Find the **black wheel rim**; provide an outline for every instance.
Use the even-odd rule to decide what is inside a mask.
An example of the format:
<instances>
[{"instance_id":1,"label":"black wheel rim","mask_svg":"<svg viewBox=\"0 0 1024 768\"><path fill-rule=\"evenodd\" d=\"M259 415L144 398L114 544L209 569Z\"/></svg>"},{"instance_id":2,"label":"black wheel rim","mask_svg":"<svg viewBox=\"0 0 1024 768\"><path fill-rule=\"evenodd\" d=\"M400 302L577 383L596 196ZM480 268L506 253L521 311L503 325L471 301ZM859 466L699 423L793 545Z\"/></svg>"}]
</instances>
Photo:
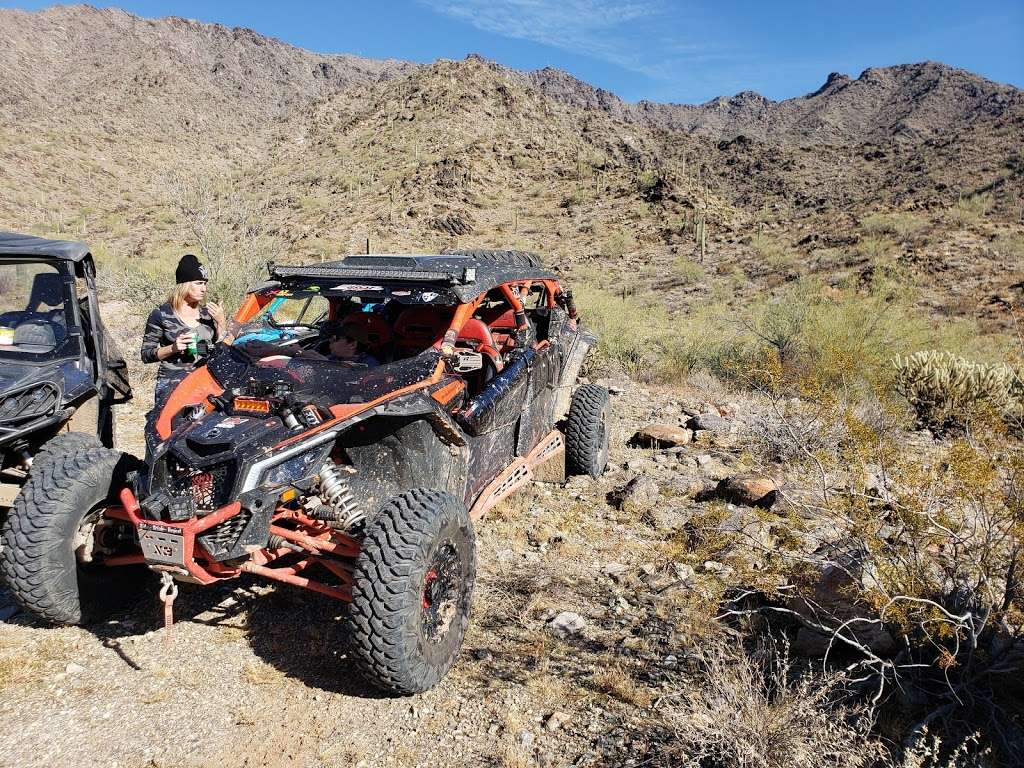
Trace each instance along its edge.
<instances>
[{"instance_id":1,"label":"black wheel rim","mask_svg":"<svg viewBox=\"0 0 1024 768\"><path fill-rule=\"evenodd\" d=\"M461 609L465 584L462 565L458 550L454 543L448 541L435 549L431 557L425 572L421 592L421 625L424 638L431 643L438 643L446 636L453 625Z\"/></svg>"}]
</instances>

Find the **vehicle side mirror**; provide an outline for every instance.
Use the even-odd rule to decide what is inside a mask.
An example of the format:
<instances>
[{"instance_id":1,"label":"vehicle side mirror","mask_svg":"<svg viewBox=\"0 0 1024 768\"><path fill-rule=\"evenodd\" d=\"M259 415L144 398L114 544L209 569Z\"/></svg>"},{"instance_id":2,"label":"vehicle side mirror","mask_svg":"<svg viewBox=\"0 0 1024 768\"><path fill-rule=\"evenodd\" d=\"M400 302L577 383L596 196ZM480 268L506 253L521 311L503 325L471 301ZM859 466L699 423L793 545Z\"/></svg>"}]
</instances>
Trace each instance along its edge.
<instances>
[{"instance_id":1,"label":"vehicle side mirror","mask_svg":"<svg viewBox=\"0 0 1024 768\"><path fill-rule=\"evenodd\" d=\"M456 350L454 357L452 359L452 368L455 372L462 373L467 373L483 369L483 357L481 353L467 350Z\"/></svg>"}]
</instances>

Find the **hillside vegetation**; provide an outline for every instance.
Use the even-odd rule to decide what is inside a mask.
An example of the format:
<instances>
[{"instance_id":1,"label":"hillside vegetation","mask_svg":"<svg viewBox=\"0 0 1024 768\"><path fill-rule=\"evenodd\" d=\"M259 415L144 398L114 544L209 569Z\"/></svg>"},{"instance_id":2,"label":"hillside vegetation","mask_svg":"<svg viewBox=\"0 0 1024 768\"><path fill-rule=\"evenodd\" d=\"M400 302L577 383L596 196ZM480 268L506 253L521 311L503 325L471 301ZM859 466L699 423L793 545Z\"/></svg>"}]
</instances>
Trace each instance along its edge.
<instances>
[{"instance_id":1,"label":"hillside vegetation","mask_svg":"<svg viewBox=\"0 0 1024 768\"><path fill-rule=\"evenodd\" d=\"M1023 748L1024 598L1021 581L1024 522L1024 339L1024 93L933 61L832 76L815 93L777 103L748 92L698 105L632 104L556 70L516 72L477 56L425 65L314 54L245 30L70 5L33 14L0 9L0 228L89 241L100 262L103 300L123 347L135 352L146 311L167 292L179 254L194 250L213 270L212 293L233 306L269 261L319 261L357 252L432 252L455 246L535 250L576 289L583 318L602 338L585 374L615 391L612 464L604 479L535 488L498 509L481 528L481 586L466 657L443 687L412 704L354 699L339 643L313 627L327 607L277 591L257 610L250 589L184 598L191 611L173 671L162 666L147 605L100 639L78 629L48 634L26 622L0 626L0 685L22 718L47 713L68 687L70 720L89 735L89 756L101 763L134 755L124 742L100 743L85 715L93 688L142 722L164 701L170 730L213 674L221 707L201 728L206 748L182 746L153 725L151 765L416 765L430 759L501 765L899 766L903 768L1012 765ZM146 668L126 684L107 649L127 635ZM130 447L152 388L140 363L132 365L141 400L121 429ZM34 755L45 735L10 721L14 756ZM281 721L269 740L240 755L237 743L262 740L260 708L282 705ZM577 611L586 629L569 637L550 628L560 611ZM93 668L58 675L79 653ZM310 651L305 664L282 651L298 643ZM362 728L368 710L384 727Z\"/></svg>"}]
</instances>

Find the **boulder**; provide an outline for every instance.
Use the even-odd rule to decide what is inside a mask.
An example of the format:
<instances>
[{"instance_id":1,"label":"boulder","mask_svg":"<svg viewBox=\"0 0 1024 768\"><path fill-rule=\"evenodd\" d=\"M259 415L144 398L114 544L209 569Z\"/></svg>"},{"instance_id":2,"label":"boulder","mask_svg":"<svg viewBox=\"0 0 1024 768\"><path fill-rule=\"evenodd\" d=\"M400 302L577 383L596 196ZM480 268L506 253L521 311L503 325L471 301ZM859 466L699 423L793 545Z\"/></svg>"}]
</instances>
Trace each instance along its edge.
<instances>
[{"instance_id":1,"label":"boulder","mask_svg":"<svg viewBox=\"0 0 1024 768\"><path fill-rule=\"evenodd\" d=\"M778 494L777 484L770 478L752 474L742 474L725 478L721 480L715 490L715 495L728 502L739 505L766 508L770 508L776 501Z\"/></svg>"},{"instance_id":2,"label":"boulder","mask_svg":"<svg viewBox=\"0 0 1024 768\"><path fill-rule=\"evenodd\" d=\"M700 430L716 432L728 431L730 427L730 422L716 412L709 411L700 414L690 419L687 423L687 427L694 430Z\"/></svg>"},{"instance_id":3,"label":"boulder","mask_svg":"<svg viewBox=\"0 0 1024 768\"><path fill-rule=\"evenodd\" d=\"M624 487L612 493L613 501L620 510L633 513L645 511L651 507L660 496L660 491L656 482L651 478L641 474L627 483Z\"/></svg>"},{"instance_id":4,"label":"boulder","mask_svg":"<svg viewBox=\"0 0 1024 768\"><path fill-rule=\"evenodd\" d=\"M778 542L769 523L761 519L750 509L729 505L729 514L716 528L719 532L730 535L742 540L746 547L763 550L771 550Z\"/></svg>"},{"instance_id":5,"label":"boulder","mask_svg":"<svg viewBox=\"0 0 1024 768\"><path fill-rule=\"evenodd\" d=\"M629 381L625 378L601 378L594 383L608 390L611 395L619 395L626 391L629 386Z\"/></svg>"},{"instance_id":6,"label":"boulder","mask_svg":"<svg viewBox=\"0 0 1024 768\"><path fill-rule=\"evenodd\" d=\"M674 506L668 506L656 505L644 514L644 521L648 523L656 530L661 533L670 533L681 530L689 523L693 516L693 509Z\"/></svg>"},{"instance_id":7,"label":"boulder","mask_svg":"<svg viewBox=\"0 0 1024 768\"><path fill-rule=\"evenodd\" d=\"M693 567L688 564L680 562L673 563L673 569L678 580L683 584L688 585L692 584L696 577L696 573Z\"/></svg>"},{"instance_id":8,"label":"boulder","mask_svg":"<svg viewBox=\"0 0 1024 768\"><path fill-rule=\"evenodd\" d=\"M718 459L708 454L703 454L696 457L697 464L702 475L713 480L721 480L729 476L730 472L728 468Z\"/></svg>"},{"instance_id":9,"label":"boulder","mask_svg":"<svg viewBox=\"0 0 1024 768\"><path fill-rule=\"evenodd\" d=\"M643 470L653 463L645 456L636 456L627 460L626 467L629 471L635 472L639 472Z\"/></svg>"},{"instance_id":10,"label":"boulder","mask_svg":"<svg viewBox=\"0 0 1024 768\"><path fill-rule=\"evenodd\" d=\"M626 565L616 562L612 562L605 565L602 569L602 573L615 581L620 581L625 576L629 569Z\"/></svg>"},{"instance_id":11,"label":"boulder","mask_svg":"<svg viewBox=\"0 0 1024 768\"><path fill-rule=\"evenodd\" d=\"M875 581L874 573L866 565L866 553L858 549L845 550L832 546L822 548L811 560L813 567L809 578L788 602L788 607L801 616L830 630L843 626L843 636L853 639L877 655L884 656L896 651L896 643L892 635L882 624L872 622L873 613L868 602L863 599L866 591ZM805 626L797 637L793 650L809 656L823 656L828 648L832 633ZM833 651L850 651L849 644L838 639L831 643Z\"/></svg>"},{"instance_id":12,"label":"boulder","mask_svg":"<svg viewBox=\"0 0 1024 768\"><path fill-rule=\"evenodd\" d=\"M549 622L548 627L552 633L561 638L566 638L580 634L586 626L586 621L583 617L576 613L567 611L563 611L557 615Z\"/></svg>"},{"instance_id":13,"label":"boulder","mask_svg":"<svg viewBox=\"0 0 1024 768\"><path fill-rule=\"evenodd\" d=\"M692 442L692 432L688 429L678 426L663 424L648 424L637 431L627 444L632 447L657 448L672 448L682 446Z\"/></svg>"},{"instance_id":14,"label":"boulder","mask_svg":"<svg viewBox=\"0 0 1024 768\"><path fill-rule=\"evenodd\" d=\"M546 731L551 732L558 731L571 721L571 717L567 713L559 711L555 711L548 715L544 722L544 727Z\"/></svg>"}]
</instances>

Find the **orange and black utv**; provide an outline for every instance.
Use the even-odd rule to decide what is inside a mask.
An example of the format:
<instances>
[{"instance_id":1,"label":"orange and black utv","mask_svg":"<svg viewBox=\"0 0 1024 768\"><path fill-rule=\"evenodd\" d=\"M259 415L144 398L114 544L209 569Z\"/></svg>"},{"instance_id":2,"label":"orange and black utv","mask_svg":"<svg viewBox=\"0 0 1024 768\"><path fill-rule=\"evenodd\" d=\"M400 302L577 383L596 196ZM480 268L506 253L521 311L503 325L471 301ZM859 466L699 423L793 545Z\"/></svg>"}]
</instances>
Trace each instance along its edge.
<instances>
[{"instance_id":1,"label":"orange and black utv","mask_svg":"<svg viewBox=\"0 0 1024 768\"><path fill-rule=\"evenodd\" d=\"M5 529L4 576L22 605L52 622L79 623L107 596L145 581L147 570L201 585L248 574L311 589L346 603L354 656L371 683L397 694L416 693L432 687L455 663L467 625L475 572L474 523L500 500L532 479L536 467L549 460L564 461L566 471L599 476L608 461L608 391L593 385L575 386L584 357L596 339L579 325L571 293L533 255L516 252L475 251L423 256L353 256L334 262L298 267L271 266L269 281L253 289L237 315L238 335L233 345L219 345L173 392L157 421L159 443L146 465L104 447L73 447L31 478ZM340 333L358 344L358 355L333 356L330 335Z\"/></svg>"}]
</instances>

